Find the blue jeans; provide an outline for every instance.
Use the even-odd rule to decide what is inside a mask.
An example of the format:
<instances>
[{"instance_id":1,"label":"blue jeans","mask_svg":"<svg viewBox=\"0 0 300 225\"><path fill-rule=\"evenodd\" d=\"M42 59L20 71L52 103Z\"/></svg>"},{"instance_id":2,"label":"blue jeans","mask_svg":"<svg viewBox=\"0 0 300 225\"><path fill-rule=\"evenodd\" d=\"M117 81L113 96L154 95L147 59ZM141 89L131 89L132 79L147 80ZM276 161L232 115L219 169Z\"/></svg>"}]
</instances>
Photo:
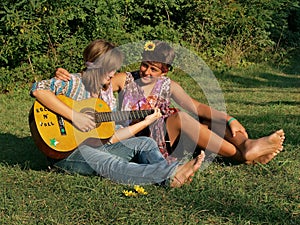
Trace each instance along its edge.
<instances>
[{"instance_id":1,"label":"blue jeans","mask_svg":"<svg viewBox=\"0 0 300 225\"><path fill-rule=\"evenodd\" d=\"M71 155L55 164L55 166L72 173L79 173L85 175L89 175L96 174L108 178L113 181L124 184L137 184L141 185L148 184L169 184L170 178L173 176L178 165L178 162L174 162L169 164L161 154L156 143L153 139L146 137L135 137L114 144L108 145L107 144L96 148L85 145L78 147Z\"/></svg>"}]
</instances>

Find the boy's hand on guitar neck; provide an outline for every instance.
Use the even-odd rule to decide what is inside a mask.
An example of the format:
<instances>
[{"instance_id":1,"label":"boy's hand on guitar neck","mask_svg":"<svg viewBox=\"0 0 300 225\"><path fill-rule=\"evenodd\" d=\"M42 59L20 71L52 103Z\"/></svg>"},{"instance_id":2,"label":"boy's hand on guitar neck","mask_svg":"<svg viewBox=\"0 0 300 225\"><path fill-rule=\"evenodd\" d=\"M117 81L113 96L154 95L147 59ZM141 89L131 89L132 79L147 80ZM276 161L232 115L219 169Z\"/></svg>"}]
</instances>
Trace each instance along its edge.
<instances>
[{"instance_id":1,"label":"boy's hand on guitar neck","mask_svg":"<svg viewBox=\"0 0 300 225\"><path fill-rule=\"evenodd\" d=\"M149 115L144 119L148 124L149 125L151 124L161 117L162 117L162 114L159 108L155 108L154 111L154 113Z\"/></svg>"},{"instance_id":2,"label":"boy's hand on guitar neck","mask_svg":"<svg viewBox=\"0 0 300 225\"><path fill-rule=\"evenodd\" d=\"M73 111L73 115L72 120L73 125L78 129L83 132L87 132L96 128L95 118L91 115L85 113L81 113L79 112Z\"/></svg>"}]
</instances>

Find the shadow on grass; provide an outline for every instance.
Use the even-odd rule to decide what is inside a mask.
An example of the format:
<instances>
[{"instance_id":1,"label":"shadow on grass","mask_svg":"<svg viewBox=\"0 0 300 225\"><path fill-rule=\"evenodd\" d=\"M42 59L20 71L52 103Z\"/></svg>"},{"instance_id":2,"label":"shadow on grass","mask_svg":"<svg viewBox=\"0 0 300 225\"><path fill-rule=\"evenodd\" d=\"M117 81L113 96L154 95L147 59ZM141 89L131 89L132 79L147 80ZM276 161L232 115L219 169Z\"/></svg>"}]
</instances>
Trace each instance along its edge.
<instances>
[{"instance_id":1,"label":"shadow on grass","mask_svg":"<svg viewBox=\"0 0 300 225\"><path fill-rule=\"evenodd\" d=\"M7 133L2 133L0 136L0 144L1 142L0 151L0 162L8 165L13 166L17 165L24 169L43 170L47 168L47 161L45 156L38 150L30 136L26 137L20 138L14 135Z\"/></svg>"},{"instance_id":2,"label":"shadow on grass","mask_svg":"<svg viewBox=\"0 0 300 225\"><path fill-rule=\"evenodd\" d=\"M288 88L296 88L300 87L300 75L288 75L284 74L266 73L267 72L260 73L254 72L256 73L252 75L254 76L248 75L246 76L234 74L229 71L223 72L214 72L218 79L222 81L229 81L238 84L242 87L253 88L269 87Z\"/></svg>"},{"instance_id":3,"label":"shadow on grass","mask_svg":"<svg viewBox=\"0 0 300 225\"><path fill-rule=\"evenodd\" d=\"M282 101L278 100L280 101L276 101L260 102L259 103L251 102L243 101L243 104L248 105L257 105L261 106L278 105L283 105L296 106L300 106L300 101Z\"/></svg>"}]
</instances>

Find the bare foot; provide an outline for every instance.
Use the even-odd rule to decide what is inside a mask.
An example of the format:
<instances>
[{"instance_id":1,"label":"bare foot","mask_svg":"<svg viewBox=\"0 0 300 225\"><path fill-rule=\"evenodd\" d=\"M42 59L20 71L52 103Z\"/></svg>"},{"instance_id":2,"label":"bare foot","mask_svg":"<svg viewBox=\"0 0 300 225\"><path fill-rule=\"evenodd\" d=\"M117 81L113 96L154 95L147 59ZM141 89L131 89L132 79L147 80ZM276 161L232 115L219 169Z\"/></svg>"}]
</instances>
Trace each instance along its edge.
<instances>
[{"instance_id":1,"label":"bare foot","mask_svg":"<svg viewBox=\"0 0 300 225\"><path fill-rule=\"evenodd\" d=\"M281 150L279 150L274 153L272 153L258 157L259 158L252 160L254 161L246 161L245 163L249 165L252 164L252 165L257 163L266 164L271 161L271 160L277 156L277 154L281 152Z\"/></svg>"},{"instance_id":2,"label":"bare foot","mask_svg":"<svg viewBox=\"0 0 300 225\"><path fill-rule=\"evenodd\" d=\"M268 136L264 137L254 140L250 140L250 139L245 142L245 146L246 150L244 156L247 162L245 163L250 164L252 164L248 162L258 162L264 164L265 164L272 160L279 152L283 150L283 143L285 138L283 130L281 129Z\"/></svg>"},{"instance_id":3,"label":"bare foot","mask_svg":"<svg viewBox=\"0 0 300 225\"><path fill-rule=\"evenodd\" d=\"M279 154L283 149L283 143L285 139L284 133L282 132L276 132L280 135L281 141L281 145L279 149L278 148L276 152L261 156L254 160L254 163L259 162L257 163L266 164ZM281 129L280 131L282 131Z\"/></svg>"},{"instance_id":4,"label":"bare foot","mask_svg":"<svg viewBox=\"0 0 300 225\"><path fill-rule=\"evenodd\" d=\"M194 174L200 167L204 159L206 153L202 152L197 157L186 163L185 164L178 167L175 175L170 185L172 188L180 187L184 184L189 181Z\"/></svg>"}]
</instances>

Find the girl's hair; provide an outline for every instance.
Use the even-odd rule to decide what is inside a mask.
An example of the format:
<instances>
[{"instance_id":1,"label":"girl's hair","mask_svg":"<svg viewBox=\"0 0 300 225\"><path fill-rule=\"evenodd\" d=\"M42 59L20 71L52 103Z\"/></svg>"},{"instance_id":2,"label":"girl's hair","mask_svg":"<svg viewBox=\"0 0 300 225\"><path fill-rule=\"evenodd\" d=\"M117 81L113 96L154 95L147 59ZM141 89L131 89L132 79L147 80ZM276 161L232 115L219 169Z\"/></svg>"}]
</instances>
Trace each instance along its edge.
<instances>
[{"instance_id":1,"label":"girl's hair","mask_svg":"<svg viewBox=\"0 0 300 225\"><path fill-rule=\"evenodd\" d=\"M119 69L121 67L123 60L123 55L120 50L116 48L116 46L112 43L101 39L92 41L84 50L83 56L86 66L83 72L82 79L83 83L87 89L92 93L98 93L102 87L100 82L103 77L108 73L115 70Z\"/></svg>"},{"instance_id":2,"label":"girl's hair","mask_svg":"<svg viewBox=\"0 0 300 225\"><path fill-rule=\"evenodd\" d=\"M171 66L175 57L175 53L173 48L168 44L164 42L157 40L153 40L155 41L147 41L144 47L144 50L142 54L142 61L154 62L158 62L163 64L163 69L168 70ZM165 72L167 71L162 71Z\"/></svg>"}]
</instances>

